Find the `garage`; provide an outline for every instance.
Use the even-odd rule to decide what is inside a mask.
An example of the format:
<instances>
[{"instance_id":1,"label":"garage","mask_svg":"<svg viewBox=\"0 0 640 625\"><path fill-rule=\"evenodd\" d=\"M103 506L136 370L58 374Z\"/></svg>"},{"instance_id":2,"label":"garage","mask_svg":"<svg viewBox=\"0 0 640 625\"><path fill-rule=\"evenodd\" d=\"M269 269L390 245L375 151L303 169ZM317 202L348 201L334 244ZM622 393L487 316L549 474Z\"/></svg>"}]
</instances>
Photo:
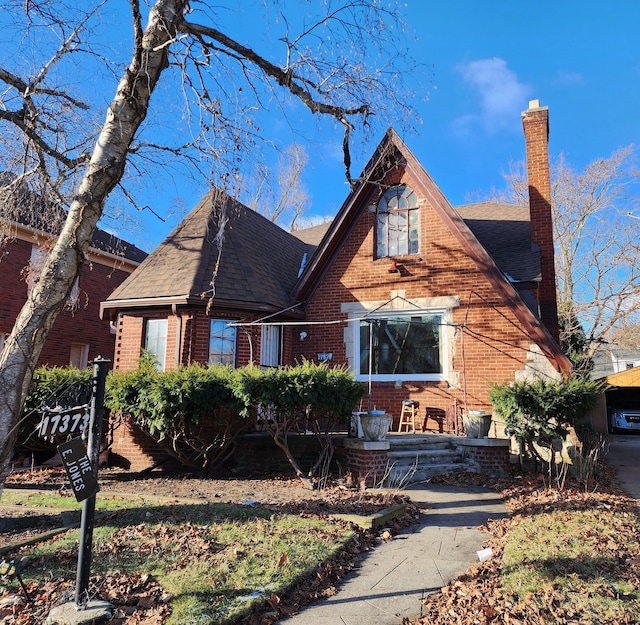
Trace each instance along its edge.
<instances>
[{"instance_id":1,"label":"garage","mask_svg":"<svg viewBox=\"0 0 640 625\"><path fill-rule=\"evenodd\" d=\"M595 410L592 420L595 431L606 432L627 433L640 432L640 367L633 367L621 372L607 376L606 380L610 388L605 392L604 403L596 417Z\"/></svg>"}]
</instances>

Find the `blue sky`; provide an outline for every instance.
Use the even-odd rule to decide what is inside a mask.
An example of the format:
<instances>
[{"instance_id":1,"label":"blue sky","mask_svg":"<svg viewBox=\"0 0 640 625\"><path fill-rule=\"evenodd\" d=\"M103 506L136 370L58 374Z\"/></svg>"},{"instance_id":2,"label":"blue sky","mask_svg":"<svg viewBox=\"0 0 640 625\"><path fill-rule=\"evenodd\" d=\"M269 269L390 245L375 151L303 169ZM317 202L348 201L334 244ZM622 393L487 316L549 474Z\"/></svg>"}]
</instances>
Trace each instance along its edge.
<instances>
[{"instance_id":1,"label":"blue sky","mask_svg":"<svg viewBox=\"0 0 640 625\"><path fill-rule=\"evenodd\" d=\"M569 162L579 168L600 157L606 157L619 147L640 141L640 48L638 30L640 22L640 1L622 0L606 3L589 0L540 0L534 3L512 0L409 0L404 7L406 19L416 31L409 51L424 66L424 73L416 78L424 87L414 103L422 120L417 134L402 137L453 204L463 204L472 194L503 186L502 172L508 170L510 162L524 159L521 113L534 98L550 111L550 149L552 156L564 152ZM309 139L310 164L305 174L305 182L314 214L334 215L348 193L341 164L340 131L317 133L314 120L301 118L303 132ZM179 193L186 209L193 208L205 189L178 183L159 189L153 205L162 215L170 212L165 203ZM165 224L151 219L143 231L125 236L149 251L169 233L180 217L177 212ZM244 13L242 30L260 52L263 24L260 15ZM380 134L368 137L364 150L356 155L353 170L358 173L381 138ZM284 133L278 137L283 143L297 139Z\"/></svg>"}]
</instances>

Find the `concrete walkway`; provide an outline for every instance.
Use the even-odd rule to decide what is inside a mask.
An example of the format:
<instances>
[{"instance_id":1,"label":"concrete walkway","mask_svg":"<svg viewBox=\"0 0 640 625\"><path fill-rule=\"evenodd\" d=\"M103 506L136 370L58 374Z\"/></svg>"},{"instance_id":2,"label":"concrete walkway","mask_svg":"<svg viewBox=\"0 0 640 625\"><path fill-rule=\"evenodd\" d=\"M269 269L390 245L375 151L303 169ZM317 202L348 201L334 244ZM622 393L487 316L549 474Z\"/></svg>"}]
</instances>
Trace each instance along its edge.
<instances>
[{"instance_id":1,"label":"concrete walkway","mask_svg":"<svg viewBox=\"0 0 640 625\"><path fill-rule=\"evenodd\" d=\"M281 620L288 625L399 625L404 617L415 619L421 615L422 599L435 592L466 570L471 563L478 561L477 553L488 535L477 528L488 520L504 516L506 511L497 493L483 488L442 486L420 484L411 486L405 491L422 511L414 526L361 557L356 569L344 579L335 595L309 606L295 616Z\"/></svg>"},{"instance_id":2,"label":"concrete walkway","mask_svg":"<svg viewBox=\"0 0 640 625\"><path fill-rule=\"evenodd\" d=\"M607 464L616 468L620 484L625 491L632 497L636 499L640 499L640 435L634 434L628 435L609 435L608 439L609 449L606 459Z\"/></svg>"}]
</instances>

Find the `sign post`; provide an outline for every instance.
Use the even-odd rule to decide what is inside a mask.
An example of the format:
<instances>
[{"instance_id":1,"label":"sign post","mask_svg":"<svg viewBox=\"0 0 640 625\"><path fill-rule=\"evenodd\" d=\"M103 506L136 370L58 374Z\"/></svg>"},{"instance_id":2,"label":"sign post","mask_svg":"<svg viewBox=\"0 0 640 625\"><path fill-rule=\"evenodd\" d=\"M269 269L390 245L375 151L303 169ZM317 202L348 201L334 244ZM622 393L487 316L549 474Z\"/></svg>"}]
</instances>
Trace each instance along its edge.
<instances>
[{"instance_id":1,"label":"sign post","mask_svg":"<svg viewBox=\"0 0 640 625\"><path fill-rule=\"evenodd\" d=\"M97 478L98 473L104 406L105 385L110 360L98 357L92 361L94 365L88 429L86 427L84 415L77 411L85 406L78 406L66 410L61 407L44 413L41 428L41 435L70 434L77 429L87 434L87 447L79 436L57 446L77 500L83 502L81 521L76 584L75 601L57 605L50 611L46 623L64 623L68 625L86 625L111 618L112 605L105 601L89 600L88 584L89 584L96 495L99 489Z\"/></svg>"},{"instance_id":2,"label":"sign post","mask_svg":"<svg viewBox=\"0 0 640 625\"><path fill-rule=\"evenodd\" d=\"M91 401L87 453L94 479L97 480L104 408L105 383L110 360L99 357L94 360L93 390ZM85 609L88 599L88 583L90 574L91 556L96 496L95 492L84 501L82 510L76 584L75 605L77 610Z\"/></svg>"}]
</instances>

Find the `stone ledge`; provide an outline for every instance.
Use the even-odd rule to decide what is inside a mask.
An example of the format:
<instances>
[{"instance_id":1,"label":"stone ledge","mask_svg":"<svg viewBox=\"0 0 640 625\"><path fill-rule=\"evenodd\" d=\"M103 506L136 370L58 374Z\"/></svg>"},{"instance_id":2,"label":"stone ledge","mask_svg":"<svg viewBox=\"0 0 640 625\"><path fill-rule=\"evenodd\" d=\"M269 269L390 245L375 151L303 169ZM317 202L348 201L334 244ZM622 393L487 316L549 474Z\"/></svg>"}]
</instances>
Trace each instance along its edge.
<instances>
[{"instance_id":1,"label":"stone ledge","mask_svg":"<svg viewBox=\"0 0 640 625\"><path fill-rule=\"evenodd\" d=\"M381 511L367 516L351 514L334 514L330 517L353 523L365 529L376 529L384 525L388 521L401 515L407 510L407 504L397 504Z\"/></svg>"},{"instance_id":2,"label":"stone ledge","mask_svg":"<svg viewBox=\"0 0 640 625\"><path fill-rule=\"evenodd\" d=\"M367 441L363 439L352 439L346 438L344 441L344 447L347 449L374 451L385 451L390 449L390 442L385 440L381 441Z\"/></svg>"}]
</instances>

